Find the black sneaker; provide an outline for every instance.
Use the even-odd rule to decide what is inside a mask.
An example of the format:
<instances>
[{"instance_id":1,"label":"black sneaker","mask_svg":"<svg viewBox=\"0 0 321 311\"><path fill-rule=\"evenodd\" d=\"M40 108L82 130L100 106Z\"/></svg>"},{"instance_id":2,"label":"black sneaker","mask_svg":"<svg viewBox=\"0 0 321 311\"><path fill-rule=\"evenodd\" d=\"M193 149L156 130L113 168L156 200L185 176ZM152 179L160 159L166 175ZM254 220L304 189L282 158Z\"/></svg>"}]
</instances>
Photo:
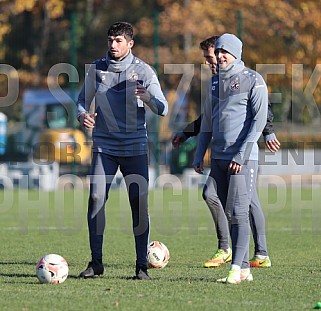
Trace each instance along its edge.
<instances>
[{"instance_id":1,"label":"black sneaker","mask_svg":"<svg viewBox=\"0 0 321 311\"><path fill-rule=\"evenodd\" d=\"M136 269L136 275L132 278L135 280L151 280L151 277L148 275L147 268L138 268L140 269Z\"/></svg>"},{"instance_id":2,"label":"black sneaker","mask_svg":"<svg viewBox=\"0 0 321 311\"><path fill-rule=\"evenodd\" d=\"M103 274L104 272L104 267L102 263L96 261L93 261L89 262L87 267L85 270L80 273L79 278L93 278Z\"/></svg>"}]
</instances>

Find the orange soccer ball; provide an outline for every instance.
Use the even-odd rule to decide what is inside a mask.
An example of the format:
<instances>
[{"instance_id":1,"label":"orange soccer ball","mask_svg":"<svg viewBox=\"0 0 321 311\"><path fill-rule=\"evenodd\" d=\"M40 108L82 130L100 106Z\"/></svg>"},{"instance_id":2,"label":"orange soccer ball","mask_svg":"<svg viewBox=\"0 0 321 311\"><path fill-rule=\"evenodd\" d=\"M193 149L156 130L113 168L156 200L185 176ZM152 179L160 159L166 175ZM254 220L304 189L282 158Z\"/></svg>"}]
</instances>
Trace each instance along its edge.
<instances>
[{"instance_id":1,"label":"orange soccer ball","mask_svg":"<svg viewBox=\"0 0 321 311\"><path fill-rule=\"evenodd\" d=\"M39 261L36 267L36 275L40 282L41 283L47 283L54 284L63 283L67 279L68 275L68 265L66 260L62 256L55 254L49 254L42 257Z\"/></svg>"},{"instance_id":2,"label":"orange soccer ball","mask_svg":"<svg viewBox=\"0 0 321 311\"><path fill-rule=\"evenodd\" d=\"M164 243L158 241L154 241L149 244L148 248L147 255L148 264L149 268L164 268L168 263L170 258L170 254L168 249Z\"/></svg>"}]
</instances>

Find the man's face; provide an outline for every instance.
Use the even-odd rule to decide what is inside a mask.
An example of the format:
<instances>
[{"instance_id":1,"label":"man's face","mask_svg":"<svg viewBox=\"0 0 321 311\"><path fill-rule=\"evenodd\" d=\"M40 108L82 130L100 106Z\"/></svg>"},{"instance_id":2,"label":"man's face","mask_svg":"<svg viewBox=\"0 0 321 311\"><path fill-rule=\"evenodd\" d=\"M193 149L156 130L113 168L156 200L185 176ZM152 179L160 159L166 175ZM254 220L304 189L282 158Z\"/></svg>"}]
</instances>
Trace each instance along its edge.
<instances>
[{"instance_id":1,"label":"man's face","mask_svg":"<svg viewBox=\"0 0 321 311\"><path fill-rule=\"evenodd\" d=\"M128 54L134 43L134 41L132 40L127 41L125 37L123 36L109 36L108 39L108 49L113 59L117 60L121 60L128 55Z\"/></svg>"},{"instance_id":2,"label":"man's face","mask_svg":"<svg viewBox=\"0 0 321 311\"><path fill-rule=\"evenodd\" d=\"M216 73L216 69L217 61L214 52L214 47L210 47L206 50L203 50L203 56L205 59L205 64L207 64L210 68L213 75L217 74Z\"/></svg>"},{"instance_id":3,"label":"man's face","mask_svg":"<svg viewBox=\"0 0 321 311\"><path fill-rule=\"evenodd\" d=\"M223 49L217 49L215 50L215 54L219 68L225 69L223 68L225 68L236 59L236 58L225 50Z\"/></svg>"}]
</instances>

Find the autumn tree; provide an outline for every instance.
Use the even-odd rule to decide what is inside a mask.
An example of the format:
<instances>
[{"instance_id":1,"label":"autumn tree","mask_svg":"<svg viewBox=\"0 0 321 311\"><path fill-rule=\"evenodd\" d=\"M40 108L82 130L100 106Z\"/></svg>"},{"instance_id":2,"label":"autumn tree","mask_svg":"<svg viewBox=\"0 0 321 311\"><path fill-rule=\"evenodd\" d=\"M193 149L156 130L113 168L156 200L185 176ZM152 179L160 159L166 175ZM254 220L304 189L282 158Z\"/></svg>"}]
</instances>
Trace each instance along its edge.
<instances>
[{"instance_id":1,"label":"autumn tree","mask_svg":"<svg viewBox=\"0 0 321 311\"><path fill-rule=\"evenodd\" d=\"M190 65L194 65L190 85L184 88L190 106L189 113L193 111L191 118L197 115L202 94L201 89L201 64L203 60L198 46L200 41L212 35L227 32L240 36L244 43L243 58L248 67L261 70L267 81L276 118L279 124L320 125L320 117L321 91L319 86L321 45L318 36L321 21L318 15L321 8L320 0L301 1L297 0L270 1L256 0L237 0L225 1L203 0L159 0L149 1L137 0L127 1L119 0L116 7L114 1L106 0L16 0L12 1L2 0L0 8L0 58L2 63L11 65L18 71L21 89L27 86L46 86L48 70L55 64L61 62L70 62L71 43L76 39L77 57L77 68L80 80L84 78L84 64L104 55L106 48L106 27L117 20L126 20L132 23L135 29L135 54L158 68L161 82L168 91L170 105L175 102L176 91L182 79L182 74L170 74L165 72L166 65L181 64L182 71ZM0 96L6 94L6 78L0 74ZM71 38L71 13L75 13L76 31L75 38ZM61 77L61 83L67 83L66 77ZM13 108L8 113L13 113Z\"/></svg>"},{"instance_id":2,"label":"autumn tree","mask_svg":"<svg viewBox=\"0 0 321 311\"><path fill-rule=\"evenodd\" d=\"M22 92L27 87L46 87L48 82L47 78L48 72L52 66L58 63L71 63L71 44L75 39L76 49L82 47L82 42L89 24L95 26L93 19L97 21L101 18L102 12L95 14L95 5L104 8L104 1L82 0L78 1L64 0L16 0L14 1L2 1L0 9L0 21L2 22L0 34L0 55L2 62L13 66L18 73L20 90ZM21 109L20 100L12 107L8 107L1 109L11 118L19 119L19 112ZM6 88L7 84L6 78L1 74L0 85L0 93L4 96L7 92ZM75 13L75 34L71 33L71 19L72 13ZM58 82L65 86L68 82L67 77L61 76ZM84 49L85 54L88 49ZM70 37L74 35L75 38Z\"/></svg>"},{"instance_id":3,"label":"autumn tree","mask_svg":"<svg viewBox=\"0 0 321 311\"><path fill-rule=\"evenodd\" d=\"M241 36L244 44L243 58L247 66L256 70L258 64L275 65L280 65L275 67L259 66L263 70L277 69L275 73L269 72L267 79L270 92L280 96L270 96L276 115L276 120L283 123L312 124L320 124L321 89L317 86L320 78L318 62L320 64L321 43L317 40L321 21L318 16L321 8L321 4L319 0L301 1L291 1L235 0L222 2L209 0L197 1L183 1L160 0L163 10L160 15L161 57L163 63L190 63L199 64L202 60L198 46L199 42L210 35L228 32ZM146 38L151 40L153 25L151 18L145 17L137 25ZM192 96L194 101L199 101L199 95ZM302 64L302 70L295 66L295 64ZM194 87L200 85L195 82ZM199 77L195 80L199 82Z\"/></svg>"}]
</instances>

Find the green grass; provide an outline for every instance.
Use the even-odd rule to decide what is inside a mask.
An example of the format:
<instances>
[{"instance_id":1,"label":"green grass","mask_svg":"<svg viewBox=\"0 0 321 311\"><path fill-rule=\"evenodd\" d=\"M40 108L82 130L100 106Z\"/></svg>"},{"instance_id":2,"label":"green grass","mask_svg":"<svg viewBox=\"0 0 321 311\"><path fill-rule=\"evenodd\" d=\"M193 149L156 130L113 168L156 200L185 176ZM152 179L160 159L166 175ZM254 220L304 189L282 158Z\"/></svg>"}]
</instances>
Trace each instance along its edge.
<instances>
[{"instance_id":1,"label":"green grass","mask_svg":"<svg viewBox=\"0 0 321 311\"><path fill-rule=\"evenodd\" d=\"M107 209L107 227L105 232L104 259L106 270L104 277L92 280L77 279L77 275L86 265L90 258L87 234L86 213L87 192L77 191L63 191L52 193L30 191L0 191L0 310L155 310L310 310L321 298L321 211L320 207L321 191L312 187L308 189L292 188L281 188L261 189L260 194L267 220L267 234L269 251L273 266L269 269L252 269L255 282L242 282L239 286L216 284L216 278L227 276L228 266L215 270L202 268L202 264L216 249L216 238L210 214L198 191L158 190L150 192L151 240L160 240L168 246L172 257L166 269L154 269L150 271L153 280L149 282L133 281L135 256L129 207L126 192L117 190L111 191ZM40 284L35 276L35 266L40 257L49 253L57 253L65 257L69 264L69 277L63 284L53 285ZM251 256L254 251L251 244Z\"/></svg>"}]
</instances>

